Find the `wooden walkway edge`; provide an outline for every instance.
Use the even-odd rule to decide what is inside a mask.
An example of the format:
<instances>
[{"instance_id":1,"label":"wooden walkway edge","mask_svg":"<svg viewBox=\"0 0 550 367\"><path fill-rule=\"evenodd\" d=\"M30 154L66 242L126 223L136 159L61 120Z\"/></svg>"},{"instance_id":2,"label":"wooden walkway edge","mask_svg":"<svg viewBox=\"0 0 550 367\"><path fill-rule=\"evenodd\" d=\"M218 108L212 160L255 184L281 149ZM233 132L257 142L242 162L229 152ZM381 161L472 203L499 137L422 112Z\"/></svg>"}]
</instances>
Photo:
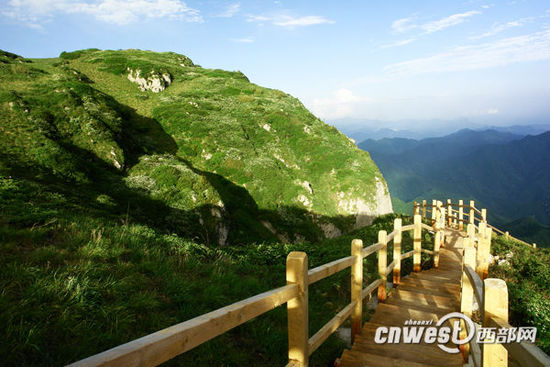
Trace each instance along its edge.
<instances>
[{"instance_id":1,"label":"wooden walkway edge","mask_svg":"<svg viewBox=\"0 0 550 367\"><path fill-rule=\"evenodd\" d=\"M435 344L376 344L374 340L376 329L380 326L403 326L407 320L433 320L434 325L443 316L452 312L460 312L460 299L462 263L463 232L446 229L446 246L441 248L439 268L413 273L409 276L402 278L398 286L391 290L386 301L379 304L368 322L364 324L361 334L357 335L351 350L345 350L341 359L341 367L368 367L409 366L413 367L422 366L441 366L450 367L463 365L463 359L461 354L450 354L442 350Z\"/></svg>"}]
</instances>

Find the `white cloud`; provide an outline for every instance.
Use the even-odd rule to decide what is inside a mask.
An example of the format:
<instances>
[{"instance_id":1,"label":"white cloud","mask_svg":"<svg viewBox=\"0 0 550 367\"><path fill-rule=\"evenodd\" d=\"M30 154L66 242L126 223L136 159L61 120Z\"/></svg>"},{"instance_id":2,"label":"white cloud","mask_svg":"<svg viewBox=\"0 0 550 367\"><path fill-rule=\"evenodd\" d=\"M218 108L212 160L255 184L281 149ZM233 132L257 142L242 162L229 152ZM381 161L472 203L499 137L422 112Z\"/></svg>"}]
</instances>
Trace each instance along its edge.
<instances>
[{"instance_id":1,"label":"white cloud","mask_svg":"<svg viewBox=\"0 0 550 367\"><path fill-rule=\"evenodd\" d=\"M550 59L550 30L543 31L516 37L506 38L490 43L457 47L447 52L428 57L392 64L384 68L387 74L394 77L417 75L426 73L459 71L480 69L507 65L517 63Z\"/></svg>"},{"instance_id":2,"label":"white cloud","mask_svg":"<svg viewBox=\"0 0 550 367\"><path fill-rule=\"evenodd\" d=\"M497 108L491 108L487 110L487 114L492 115L499 114L499 109Z\"/></svg>"},{"instance_id":3,"label":"white cloud","mask_svg":"<svg viewBox=\"0 0 550 367\"><path fill-rule=\"evenodd\" d=\"M326 18L322 16L310 16L294 17L286 15L271 16L255 15L248 15L248 22L268 22L274 25L291 29L295 27L308 26L322 24L331 24L335 23L334 21Z\"/></svg>"},{"instance_id":4,"label":"white cloud","mask_svg":"<svg viewBox=\"0 0 550 367\"><path fill-rule=\"evenodd\" d=\"M79 14L88 15L107 23L122 25L134 22L141 19L163 18L183 20L191 22L203 22L199 11L188 7L183 1L177 0L86 0L82 1L60 0L11 0L7 8L2 13L7 16L18 20L30 25L37 24L49 21L58 14Z\"/></svg>"},{"instance_id":5,"label":"white cloud","mask_svg":"<svg viewBox=\"0 0 550 367\"><path fill-rule=\"evenodd\" d=\"M404 18L398 19L393 22L392 23L392 27L391 25L393 31L399 33L404 33L418 27L418 25L414 24L415 17L407 17L409 18Z\"/></svg>"},{"instance_id":6,"label":"white cloud","mask_svg":"<svg viewBox=\"0 0 550 367\"><path fill-rule=\"evenodd\" d=\"M332 93L334 94L329 98L313 99L312 107L313 112L323 118L329 119L340 118L352 116L357 109L363 107L367 103L372 102L372 98L356 96L351 90L345 89L340 89Z\"/></svg>"},{"instance_id":7,"label":"white cloud","mask_svg":"<svg viewBox=\"0 0 550 367\"><path fill-rule=\"evenodd\" d=\"M393 22L392 23L391 27L394 33L406 33L418 29L422 30L426 34L437 32L449 27L457 25L467 21L467 19L475 15L481 14L481 11L473 10L463 13L459 13L448 16L438 20L429 22L422 24L417 24L416 21L417 17L413 16L405 18L398 19Z\"/></svg>"},{"instance_id":8,"label":"white cloud","mask_svg":"<svg viewBox=\"0 0 550 367\"><path fill-rule=\"evenodd\" d=\"M388 44L382 45L381 48L390 48L402 46L413 42L417 39L411 38L409 39L407 39L398 41Z\"/></svg>"},{"instance_id":9,"label":"white cloud","mask_svg":"<svg viewBox=\"0 0 550 367\"><path fill-rule=\"evenodd\" d=\"M522 26L529 21L533 20L533 18L523 18L521 19L501 24L495 23L491 28L491 30L485 33L475 36L469 38L472 39L479 39L489 37L495 35L504 31L508 29L516 27L520 27Z\"/></svg>"},{"instance_id":10,"label":"white cloud","mask_svg":"<svg viewBox=\"0 0 550 367\"><path fill-rule=\"evenodd\" d=\"M454 14L446 17L439 20L427 23L420 27L428 33L436 32L446 28L460 24L464 22L469 18L475 15L481 14L481 12L473 10L463 13Z\"/></svg>"},{"instance_id":11,"label":"white cloud","mask_svg":"<svg viewBox=\"0 0 550 367\"><path fill-rule=\"evenodd\" d=\"M229 39L233 42L240 43L253 43L254 41L254 39L250 37L246 38L235 38Z\"/></svg>"},{"instance_id":12,"label":"white cloud","mask_svg":"<svg viewBox=\"0 0 550 367\"><path fill-rule=\"evenodd\" d=\"M228 18L232 17L240 11L240 3L235 3L227 6L224 12L218 15L218 17L221 17Z\"/></svg>"}]
</instances>

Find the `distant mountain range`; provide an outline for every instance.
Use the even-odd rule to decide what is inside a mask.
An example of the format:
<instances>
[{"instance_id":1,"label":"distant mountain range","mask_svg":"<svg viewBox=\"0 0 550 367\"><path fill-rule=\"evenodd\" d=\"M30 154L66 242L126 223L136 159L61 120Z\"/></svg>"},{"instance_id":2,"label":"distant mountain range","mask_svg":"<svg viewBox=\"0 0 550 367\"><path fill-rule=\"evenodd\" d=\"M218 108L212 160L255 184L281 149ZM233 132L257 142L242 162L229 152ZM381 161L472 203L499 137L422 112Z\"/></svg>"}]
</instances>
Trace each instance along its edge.
<instances>
[{"instance_id":1,"label":"distant mountain range","mask_svg":"<svg viewBox=\"0 0 550 367\"><path fill-rule=\"evenodd\" d=\"M418 140L398 138L387 138L378 140L368 139L358 144L361 149L367 150L386 178L396 209L409 210L412 201L431 198L474 199L479 205L487 208L492 223L504 227L508 226L513 235L512 228L529 240L529 236L522 233L534 233L535 231L525 231L526 226L532 228L537 227L538 239L550 237L542 234L550 234L547 227L550 223L550 131L534 136L524 136L507 131L500 131L495 129L480 131L465 129L443 137Z\"/></svg>"},{"instance_id":2,"label":"distant mountain range","mask_svg":"<svg viewBox=\"0 0 550 367\"><path fill-rule=\"evenodd\" d=\"M463 119L450 121L439 120L421 121L413 120L401 121L364 120L358 119L338 119L329 122L336 127L342 132L357 142L361 142L367 139L399 138L403 138L419 140L434 137L442 137L451 134L456 131L456 127L460 126L477 131L493 130L501 132L505 132L523 136L532 135L537 135L550 130L550 124L544 123L534 123L522 125L502 126L497 126L486 124L481 124Z\"/></svg>"}]
</instances>

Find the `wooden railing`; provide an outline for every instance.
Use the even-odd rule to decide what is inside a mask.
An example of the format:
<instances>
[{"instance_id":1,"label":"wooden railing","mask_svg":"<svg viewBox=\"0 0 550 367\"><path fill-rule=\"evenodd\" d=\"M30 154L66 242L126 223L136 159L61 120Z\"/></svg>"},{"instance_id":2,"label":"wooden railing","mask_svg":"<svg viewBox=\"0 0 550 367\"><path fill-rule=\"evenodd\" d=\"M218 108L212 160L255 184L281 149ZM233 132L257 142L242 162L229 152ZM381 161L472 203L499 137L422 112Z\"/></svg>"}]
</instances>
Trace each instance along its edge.
<instances>
[{"instance_id":1,"label":"wooden railing","mask_svg":"<svg viewBox=\"0 0 550 367\"><path fill-rule=\"evenodd\" d=\"M431 205L426 205L425 199L421 205L414 203L414 213L421 213L424 217L430 212L434 221L439 210L442 220L449 227L453 227L461 230L467 222L467 236L464 240L463 264L461 287L460 312L469 317L477 317L481 324L475 323L477 331L481 327L490 327L503 330L513 328L508 322L509 307L507 286L505 281L500 279L488 278L488 271L491 243L493 231L505 235L506 233L499 230L487 223L487 212L484 208L480 210L475 207L473 200L467 207L461 200L456 204L452 204L450 198L445 205L440 201L433 200ZM508 366L508 354L515 361L516 365L529 367L550 366L550 357L532 343L525 342L517 343L483 343L479 345L476 338L463 346L462 351L465 362L469 362L476 367L503 367ZM477 305L478 314L474 315L473 305ZM468 209L469 213L465 214L462 209ZM469 216L468 221L464 220L464 215ZM459 207L458 211L452 208ZM530 246L525 242L515 239ZM465 331L462 336L466 335Z\"/></svg>"},{"instance_id":2,"label":"wooden railing","mask_svg":"<svg viewBox=\"0 0 550 367\"><path fill-rule=\"evenodd\" d=\"M404 226L400 218L395 218L393 231L389 234L385 231L378 231L378 242L367 247L363 247L363 240L354 239L351 244L351 255L311 269L308 268L308 258L305 252L291 252L286 259L286 275L287 285L263 293L129 342L72 364L70 366L156 366L262 314L286 303L288 316L288 366L308 366L310 355L350 317L352 327L351 334L352 342L361 331L363 322L363 301L377 289L378 301L385 301L387 294L387 277L392 273L392 284L396 286L400 282L402 260L412 257L414 271L421 271L421 252L432 254L434 258L434 266L438 265L439 246L443 237L443 231L435 232L434 251L422 249L422 229L432 231L432 227L423 224L421 215L415 215L413 224ZM309 338L308 322L308 286L350 267L351 267L351 302L346 306L318 331ZM376 253L378 258L378 272L379 278L364 287L364 258ZM405 253L401 252L402 234L407 231L413 231L413 250ZM393 241L393 261L387 265L387 255L388 244Z\"/></svg>"},{"instance_id":3,"label":"wooden railing","mask_svg":"<svg viewBox=\"0 0 550 367\"><path fill-rule=\"evenodd\" d=\"M476 330L480 327L489 328L496 328L493 330L508 330L512 328L508 321L509 307L507 286L505 280L487 278L487 260L490 248L492 228L481 223L477 228L472 224L468 224L468 237L464 239L463 269L461 299L461 313L473 318L473 304L477 305L478 312L477 317L481 325L476 324ZM472 339L463 350L465 361L470 361L476 367L508 366L508 355L520 366L550 366L550 357L532 343L524 341L520 342L510 342L498 343L499 339L495 338L494 343L477 344L477 339Z\"/></svg>"},{"instance_id":4,"label":"wooden railing","mask_svg":"<svg viewBox=\"0 0 550 367\"><path fill-rule=\"evenodd\" d=\"M463 200L459 200L458 203L453 203L448 198L446 204L440 201L434 200L428 205L425 199L420 203L414 202L414 213L421 214L425 218L428 212L432 214L432 220L434 213L433 208L436 208L438 204L445 210L447 217L447 226L457 228L462 231L465 224L469 223L473 224L481 222L485 222L489 228L492 228L495 234L499 236L503 236L507 239L513 239L513 240L528 246L535 248L537 247L536 243L530 244L513 236L507 231L503 231L487 223L487 209L479 209L475 207L475 201L471 200L468 206L464 204ZM465 219L466 216L468 220Z\"/></svg>"}]
</instances>

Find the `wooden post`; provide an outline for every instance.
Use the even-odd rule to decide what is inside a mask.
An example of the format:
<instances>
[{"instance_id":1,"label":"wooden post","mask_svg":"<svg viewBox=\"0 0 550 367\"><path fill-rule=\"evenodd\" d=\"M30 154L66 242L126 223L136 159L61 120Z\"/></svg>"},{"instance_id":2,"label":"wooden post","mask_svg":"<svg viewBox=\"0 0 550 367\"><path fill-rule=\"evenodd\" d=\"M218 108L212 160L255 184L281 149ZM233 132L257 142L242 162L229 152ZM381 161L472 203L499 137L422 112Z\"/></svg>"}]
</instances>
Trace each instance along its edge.
<instances>
[{"instance_id":1,"label":"wooden post","mask_svg":"<svg viewBox=\"0 0 550 367\"><path fill-rule=\"evenodd\" d=\"M475 225L471 223L469 223L467 227L467 235L470 241L469 242L469 246L474 247L475 243ZM475 269L475 265L473 268Z\"/></svg>"},{"instance_id":2,"label":"wooden post","mask_svg":"<svg viewBox=\"0 0 550 367\"><path fill-rule=\"evenodd\" d=\"M492 228L487 228L485 223L480 223L480 229L477 253L477 266L476 271L479 276L482 280L486 279L488 274L488 266L490 250L491 242Z\"/></svg>"},{"instance_id":3,"label":"wooden post","mask_svg":"<svg viewBox=\"0 0 550 367\"><path fill-rule=\"evenodd\" d=\"M461 302L461 307L460 309L462 313L470 317L472 316L473 298L473 286L470 282L468 277L464 269L467 265L474 269L476 265L476 249L472 246L465 244L470 241L468 238L465 238L464 248L463 263L462 281Z\"/></svg>"},{"instance_id":4,"label":"wooden post","mask_svg":"<svg viewBox=\"0 0 550 367\"><path fill-rule=\"evenodd\" d=\"M464 207L463 209L464 204L463 200L459 200L459 217L458 226L459 230L463 230L463 229L464 209Z\"/></svg>"},{"instance_id":5,"label":"wooden post","mask_svg":"<svg viewBox=\"0 0 550 367\"><path fill-rule=\"evenodd\" d=\"M309 337L308 324L308 259L306 253L293 251L288 255L286 265L286 274L287 284L297 284L299 287L299 294L296 298L289 300L287 304L288 334L288 339L289 347L288 354L289 360L294 362L298 367L307 367L309 364L308 341Z\"/></svg>"},{"instance_id":6,"label":"wooden post","mask_svg":"<svg viewBox=\"0 0 550 367\"><path fill-rule=\"evenodd\" d=\"M419 210L419 205L415 200L414 203L413 215L419 214L420 208Z\"/></svg>"},{"instance_id":7,"label":"wooden post","mask_svg":"<svg viewBox=\"0 0 550 367\"><path fill-rule=\"evenodd\" d=\"M387 279L386 275L387 261L387 232L382 230L378 234L378 243L384 244L384 247L378 250L378 269L379 275L381 279L381 283L378 288L378 300L383 303L386 299L386 285ZM415 215L415 218L420 217L419 215Z\"/></svg>"},{"instance_id":8,"label":"wooden post","mask_svg":"<svg viewBox=\"0 0 550 367\"><path fill-rule=\"evenodd\" d=\"M533 248L537 249L535 248L537 248L537 244L535 243L533 243Z\"/></svg>"},{"instance_id":9,"label":"wooden post","mask_svg":"<svg viewBox=\"0 0 550 367\"><path fill-rule=\"evenodd\" d=\"M421 271L421 234L422 230L421 223L421 219L420 215L415 215L414 218L413 245L413 271L417 272Z\"/></svg>"},{"instance_id":10,"label":"wooden post","mask_svg":"<svg viewBox=\"0 0 550 367\"><path fill-rule=\"evenodd\" d=\"M495 317L499 318L508 323L508 292L506 282L500 279L484 279L484 288L483 323L483 327L490 327L490 318ZM482 355L482 366L497 367L504 367L508 366L508 353L505 347L495 342L483 344Z\"/></svg>"},{"instance_id":11,"label":"wooden post","mask_svg":"<svg viewBox=\"0 0 550 367\"><path fill-rule=\"evenodd\" d=\"M487 223L487 209L481 209L481 214L483 222Z\"/></svg>"},{"instance_id":12,"label":"wooden post","mask_svg":"<svg viewBox=\"0 0 550 367\"><path fill-rule=\"evenodd\" d=\"M432 220L435 220L435 214L437 203L437 201L436 200L432 200L431 217Z\"/></svg>"},{"instance_id":13,"label":"wooden post","mask_svg":"<svg viewBox=\"0 0 550 367\"><path fill-rule=\"evenodd\" d=\"M397 286L400 282L401 255L401 251L402 231L401 232L402 224L402 218L395 218L394 223L394 230L396 233L393 240L393 258L395 262L393 273L393 287ZM424 210L426 206L424 205ZM423 203L425 204L425 200ZM425 210L424 211L425 216Z\"/></svg>"},{"instance_id":14,"label":"wooden post","mask_svg":"<svg viewBox=\"0 0 550 367\"><path fill-rule=\"evenodd\" d=\"M422 217L425 218L426 218L426 208L427 204L426 200L423 200L422 203Z\"/></svg>"},{"instance_id":15,"label":"wooden post","mask_svg":"<svg viewBox=\"0 0 550 367\"><path fill-rule=\"evenodd\" d=\"M452 223L452 214L453 216L452 207L452 203L451 199L447 199L447 208L448 222L448 226L451 227Z\"/></svg>"},{"instance_id":16,"label":"wooden post","mask_svg":"<svg viewBox=\"0 0 550 367\"><path fill-rule=\"evenodd\" d=\"M434 268L438 268L439 262L439 257L441 242L443 236L443 232L441 230L437 230L434 234Z\"/></svg>"},{"instance_id":17,"label":"wooden post","mask_svg":"<svg viewBox=\"0 0 550 367\"><path fill-rule=\"evenodd\" d=\"M361 333L362 325L362 305L363 269L363 259L362 255L363 243L361 239L353 239L351 246L351 255L355 257L351 267L351 301L356 303L352 310L351 319L352 326L351 335L351 343L354 343L356 335Z\"/></svg>"},{"instance_id":18,"label":"wooden post","mask_svg":"<svg viewBox=\"0 0 550 367\"><path fill-rule=\"evenodd\" d=\"M475 224L475 213L474 209L475 205L475 201L471 200L470 199L469 207L470 205L469 218L469 223L471 224Z\"/></svg>"}]
</instances>

